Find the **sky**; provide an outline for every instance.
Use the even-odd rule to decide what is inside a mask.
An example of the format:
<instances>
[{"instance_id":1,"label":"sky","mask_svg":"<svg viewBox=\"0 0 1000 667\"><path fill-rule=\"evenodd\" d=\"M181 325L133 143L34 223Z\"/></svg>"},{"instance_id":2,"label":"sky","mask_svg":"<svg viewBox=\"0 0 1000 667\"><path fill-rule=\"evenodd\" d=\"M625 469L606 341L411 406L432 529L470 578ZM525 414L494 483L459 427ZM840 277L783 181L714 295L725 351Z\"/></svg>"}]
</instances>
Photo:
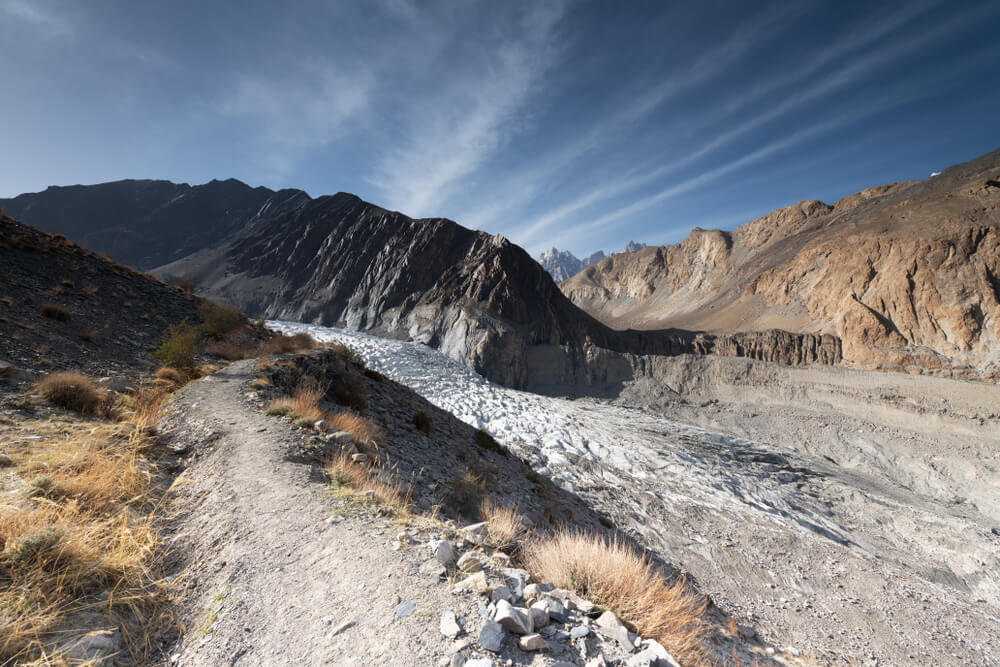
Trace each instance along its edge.
<instances>
[{"instance_id":1,"label":"sky","mask_svg":"<svg viewBox=\"0 0 1000 667\"><path fill-rule=\"evenodd\" d=\"M1000 3L923 0L903 3L801 2L506 2L384 0L357 2L148 2L0 0L0 197L38 191L50 185L88 184L127 178L159 178L194 184L233 177L255 186L301 188L313 196L345 191L414 217L447 217L467 226L505 235L535 255L553 245L580 255L619 249L632 239L650 244L678 243L693 227L730 229L779 207L814 198L829 202L871 185L919 178L1000 147Z\"/></svg>"}]
</instances>

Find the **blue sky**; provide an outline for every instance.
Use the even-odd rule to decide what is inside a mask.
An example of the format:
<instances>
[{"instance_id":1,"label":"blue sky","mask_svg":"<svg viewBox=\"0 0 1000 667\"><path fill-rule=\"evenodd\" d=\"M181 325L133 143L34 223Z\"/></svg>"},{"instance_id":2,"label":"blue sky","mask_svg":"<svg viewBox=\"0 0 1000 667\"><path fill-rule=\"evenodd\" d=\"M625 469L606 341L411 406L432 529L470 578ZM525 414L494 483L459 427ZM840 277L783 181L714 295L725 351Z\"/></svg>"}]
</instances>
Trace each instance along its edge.
<instances>
[{"instance_id":1,"label":"blue sky","mask_svg":"<svg viewBox=\"0 0 1000 667\"><path fill-rule=\"evenodd\" d=\"M535 254L552 244L580 255L621 248L629 238L656 244L680 241L693 226L729 229L780 206L811 198L829 201L871 185L919 177L1000 147L1000 4L992 2L824 3L502 2L382 0L353 3L311 2L167 3L0 0L0 197L42 189L51 184L95 183L122 178L163 178L192 184L231 176L257 186L302 188L314 196L343 190L415 217L442 216L510 238Z\"/></svg>"}]
</instances>

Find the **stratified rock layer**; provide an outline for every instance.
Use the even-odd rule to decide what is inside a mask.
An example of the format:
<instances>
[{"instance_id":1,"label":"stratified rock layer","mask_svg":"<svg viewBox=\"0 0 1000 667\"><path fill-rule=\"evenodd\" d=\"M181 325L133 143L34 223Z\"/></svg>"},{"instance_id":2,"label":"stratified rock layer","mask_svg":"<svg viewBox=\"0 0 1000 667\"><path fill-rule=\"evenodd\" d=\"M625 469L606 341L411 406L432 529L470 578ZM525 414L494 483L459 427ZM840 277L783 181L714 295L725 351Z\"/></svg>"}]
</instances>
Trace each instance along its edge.
<instances>
[{"instance_id":1,"label":"stratified rock layer","mask_svg":"<svg viewBox=\"0 0 1000 667\"><path fill-rule=\"evenodd\" d=\"M774 211L731 232L695 229L682 243L606 258L559 286L576 305L612 327L656 330L671 327L727 334L773 330L833 335L842 340L843 360L853 367L928 373L971 379L1000 380L1000 150L952 168L924 181L900 183L867 189L829 205L812 200ZM767 341L750 347L766 356ZM717 354L732 346L716 346Z\"/></svg>"}]
</instances>

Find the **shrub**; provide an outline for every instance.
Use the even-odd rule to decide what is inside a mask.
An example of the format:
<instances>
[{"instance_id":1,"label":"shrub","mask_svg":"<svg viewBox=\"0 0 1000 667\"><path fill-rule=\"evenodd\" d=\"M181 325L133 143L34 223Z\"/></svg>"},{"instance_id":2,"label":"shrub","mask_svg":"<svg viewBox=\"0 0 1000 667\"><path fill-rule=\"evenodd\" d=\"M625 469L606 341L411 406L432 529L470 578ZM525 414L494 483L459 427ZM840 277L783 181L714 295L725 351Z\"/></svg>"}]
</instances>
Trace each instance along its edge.
<instances>
[{"instance_id":1,"label":"shrub","mask_svg":"<svg viewBox=\"0 0 1000 667\"><path fill-rule=\"evenodd\" d=\"M298 419L308 420L312 423L327 418L327 414L318 404L321 394L320 390L314 387L302 386L290 397L284 397L272 401L265 412L271 415L292 415Z\"/></svg>"},{"instance_id":2,"label":"shrub","mask_svg":"<svg viewBox=\"0 0 1000 667\"><path fill-rule=\"evenodd\" d=\"M341 431L349 433L357 442L366 443L377 439L380 434L380 430L371 419L364 417L352 412L345 411L326 417L333 431Z\"/></svg>"},{"instance_id":3,"label":"shrub","mask_svg":"<svg viewBox=\"0 0 1000 667\"><path fill-rule=\"evenodd\" d=\"M293 335L277 334L272 338L262 343L258 352L263 356L267 356L277 354L284 354L312 350L315 346L315 342L309 334L305 333L300 333Z\"/></svg>"},{"instance_id":4,"label":"shrub","mask_svg":"<svg viewBox=\"0 0 1000 667\"><path fill-rule=\"evenodd\" d=\"M3 552L2 556L13 565L22 567L30 565L33 561L37 561L44 553L53 549L59 542L62 536L60 532L50 526L20 536L18 539L7 545Z\"/></svg>"},{"instance_id":5,"label":"shrub","mask_svg":"<svg viewBox=\"0 0 1000 667\"><path fill-rule=\"evenodd\" d=\"M63 307L49 302L44 302L40 308L40 314L50 319L63 322L71 320L71 315L70 311Z\"/></svg>"},{"instance_id":6,"label":"shrub","mask_svg":"<svg viewBox=\"0 0 1000 667\"><path fill-rule=\"evenodd\" d=\"M204 335L214 338L221 338L246 324L247 318L240 310L230 305L204 301L201 306L201 313L203 320L201 330Z\"/></svg>"},{"instance_id":7,"label":"shrub","mask_svg":"<svg viewBox=\"0 0 1000 667\"><path fill-rule=\"evenodd\" d=\"M33 391L50 403L76 412L85 415L93 416L99 414L104 406L106 398L106 393L104 389L82 374L73 372L58 372L47 375L34 385Z\"/></svg>"},{"instance_id":8,"label":"shrub","mask_svg":"<svg viewBox=\"0 0 1000 667\"><path fill-rule=\"evenodd\" d=\"M388 480L381 478L376 470L360 465L352 461L347 451L336 454L326 463L325 468L335 490L354 496L364 497L367 493L376 501L388 507L398 515L403 516L408 515L411 498L411 492L394 479Z\"/></svg>"},{"instance_id":9,"label":"shrub","mask_svg":"<svg viewBox=\"0 0 1000 667\"><path fill-rule=\"evenodd\" d=\"M425 413L421 411L414 414L413 417L413 424L418 430L426 434L430 432L431 428L431 418Z\"/></svg>"},{"instance_id":10,"label":"shrub","mask_svg":"<svg viewBox=\"0 0 1000 667\"><path fill-rule=\"evenodd\" d=\"M188 371L196 366L195 355L197 351L199 337L198 330L187 323L179 325L172 325L168 328L166 337L154 353L153 357L165 366L171 366Z\"/></svg>"},{"instance_id":11,"label":"shrub","mask_svg":"<svg viewBox=\"0 0 1000 667\"><path fill-rule=\"evenodd\" d=\"M156 370L154 374L156 378L164 380L178 386L184 384L185 380L185 375L181 373L178 369L168 366L162 366Z\"/></svg>"},{"instance_id":12,"label":"shrub","mask_svg":"<svg viewBox=\"0 0 1000 667\"><path fill-rule=\"evenodd\" d=\"M463 475L450 482L448 491L443 499L443 503L453 511L460 515L470 518L476 518L476 512L486 493L486 484L480 475L470 468L467 468Z\"/></svg>"},{"instance_id":13,"label":"shrub","mask_svg":"<svg viewBox=\"0 0 1000 667\"><path fill-rule=\"evenodd\" d=\"M526 529L517 511L513 508L495 503L491 498L485 498L480 504L479 508L481 517L487 524L487 531L491 542L499 549L507 551L516 546L526 534Z\"/></svg>"},{"instance_id":14,"label":"shrub","mask_svg":"<svg viewBox=\"0 0 1000 667\"><path fill-rule=\"evenodd\" d=\"M656 639L682 664L709 664L702 642L708 636L708 629L702 618L707 606L706 600L692 591L683 576L671 582L648 558L617 539L608 540L598 536L571 532L563 532L528 544L525 549L525 568L539 581L551 582L558 587L574 589L580 595L611 610L633 625L641 636Z\"/></svg>"},{"instance_id":15,"label":"shrub","mask_svg":"<svg viewBox=\"0 0 1000 667\"><path fill-rule=\"evenodd\" d=\"M488 451L492 451L500 454L506 456L508 452L507 448L500 444L490 433L483 429L478 429L475 434L475 443L481 448Z\"/></svg>"}]
</instances>

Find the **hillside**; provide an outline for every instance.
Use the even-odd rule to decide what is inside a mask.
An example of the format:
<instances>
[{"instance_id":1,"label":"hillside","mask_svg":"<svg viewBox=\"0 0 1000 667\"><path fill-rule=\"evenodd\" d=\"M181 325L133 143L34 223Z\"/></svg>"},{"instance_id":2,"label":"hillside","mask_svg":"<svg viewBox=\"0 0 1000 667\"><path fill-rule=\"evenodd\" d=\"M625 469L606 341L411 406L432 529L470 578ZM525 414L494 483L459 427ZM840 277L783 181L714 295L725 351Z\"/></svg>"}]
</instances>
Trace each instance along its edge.
<instances>
[{"instance_id":1,"label":"hillside","mask_svg":"<svg viewBox=\"0 0 1000 667\"><path fill-rule=\"evenodd\" d=\"M771 213L730 231L696 229L680 244L609 257L561 284L562 291L581 308L611 327L657 330L670 327L728 333L779 329L792 332L832 334L842 340L844 361L852 367L939 374L951 377L1000 380L1000 149L923 181L869 188L829 205L812 199Z\"/></svg>"},{"instance_id":2,"label":"hillside","mask_svg":"<svg viewBox=\"0 0 1000 667\"><path fill-rule=\"evenodd\" d=\"M54 186L38 193L26 193L11 199L0 199L0 207L9 215L48 232L59 232L92 250L110 255L117 261L145 271L222 242L257 217L309 198L304 192L297 190L273 191L263 187L253 188L233 178L194 186L159 180L125 180L94 185Z\"/></svg>"},{"instance_id":3,"label":"hillside","mask_svg":"<svg viewBox=\"0 0 1000 667\"><path fill-rule=\"evenodd\" d=\"M183 322L200 323L199 300L148 275L110 261L107 257L85 249L62 236L45 233L0 214L0 326L0 361L21 369L79 369L102 375L119 373L133 375L138 368L151 368L150 350L160 342L169 325Z\"/></svg>"}]
</instances>

